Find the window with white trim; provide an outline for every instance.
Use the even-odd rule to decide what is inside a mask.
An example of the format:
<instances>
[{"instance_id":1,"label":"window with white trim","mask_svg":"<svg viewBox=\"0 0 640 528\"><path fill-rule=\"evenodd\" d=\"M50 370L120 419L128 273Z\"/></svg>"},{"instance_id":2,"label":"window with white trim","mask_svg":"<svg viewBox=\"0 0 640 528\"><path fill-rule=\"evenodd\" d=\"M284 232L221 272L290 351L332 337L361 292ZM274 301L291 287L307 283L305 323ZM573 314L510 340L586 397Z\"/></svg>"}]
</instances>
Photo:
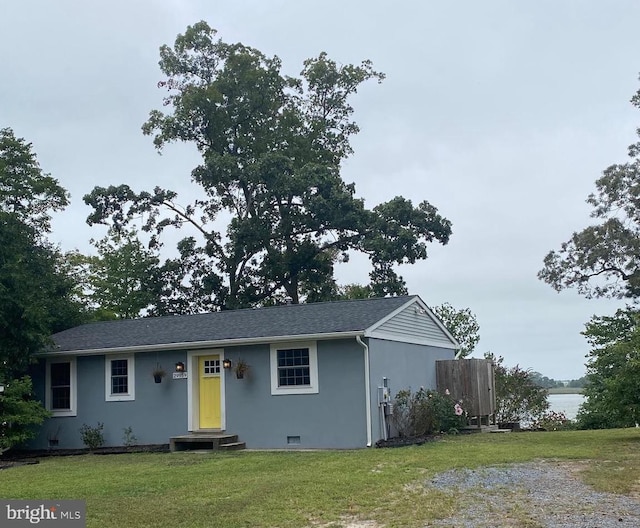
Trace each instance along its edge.
<instances>
[{"instance_id":1,"label":"window with white trim","mask_svg":"<svg viewBox=\"0 0 640 528\"><path fill-rule=\"evenodd\" d=\"M105 356L105 397L106 401L129 401L135 399L135 386L134 355L129 355L125 356Z\"/></svg>"},{"instance_id":2,"label":"window with white trim","mask_svg":"<svg viewBox=\"0 0 640 528\"><path fill-rule=\"evenodd\" d=\"M303 394L318 393L317 347L316 342L272 344L270 361L271 367L271 395L286 394Z\"/></svg>"},{"instance_id":3,"label":"window with white trim","mask_svg":"<svg viewBox=\"0 0 640 528\"><path fill-rule=\"evenodd\" d=\"M48 360L46 365L45 388L46 392L45 399L45 406L51 412L53 417L73 416L77 416L77 391L76 358L69 358L63 359Z\"/></svg>"}]
</instances>

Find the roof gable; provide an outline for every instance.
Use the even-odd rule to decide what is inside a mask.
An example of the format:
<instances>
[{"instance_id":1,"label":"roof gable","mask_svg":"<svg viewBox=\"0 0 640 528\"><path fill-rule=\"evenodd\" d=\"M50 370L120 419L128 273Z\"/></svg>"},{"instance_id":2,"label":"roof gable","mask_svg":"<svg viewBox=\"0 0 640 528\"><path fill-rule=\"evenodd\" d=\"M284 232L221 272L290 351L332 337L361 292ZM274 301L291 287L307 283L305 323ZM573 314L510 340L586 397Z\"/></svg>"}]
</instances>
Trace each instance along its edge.
<instances>
[{"instance_id":1,"label":"roof gable","mask_svg":"<svg viewBox=\"0 0 640 528\"><path fill-rule=\"evenodd\" d=\"M382 298L290 305L189 315L158 317L90 323L66 330L51 336L56 347L47 354L76 353L97 353L154 348L191 348L248 342L265 342L276 339L300 338L363 334L368 329L417 297L412 295Z\"/></svg>"},{"instance_id":2,"label":"roof gable","mask_svg":"<svg viewBox=\"0 0 640 528\"><path fill-rule=\"evenodd\" d=\"M454 349L459 348L459 344L437 317L419 297L414 297L368 329L365 335L369 337L422 344Z\"/></svg>"}]
</instances>

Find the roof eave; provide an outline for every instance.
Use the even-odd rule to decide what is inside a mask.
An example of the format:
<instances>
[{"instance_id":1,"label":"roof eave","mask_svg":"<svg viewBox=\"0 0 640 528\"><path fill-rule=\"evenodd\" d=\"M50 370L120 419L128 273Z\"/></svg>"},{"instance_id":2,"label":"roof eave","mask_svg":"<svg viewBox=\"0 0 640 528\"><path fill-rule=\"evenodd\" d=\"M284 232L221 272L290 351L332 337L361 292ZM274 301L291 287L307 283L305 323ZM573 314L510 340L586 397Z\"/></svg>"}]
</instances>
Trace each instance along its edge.
<instances>
[{"instance_id":1,"label":"roof eave","mask_svg":"<svg viewBox=\"0 0 640 528\"><path fill-rule=\"evenodd\" d=\"M188 350L214 348L220 348L228 346L234 346L301 341L355 338L357 336L364 336L364 330L356 331L310 334L259 337L204 341L199 341L142 345L121 347L115 347L92 349L64 350L52 350L35 354L36 357L77 356L143 352L150 352L172 350Z\"/></svg>"}]
</instances>

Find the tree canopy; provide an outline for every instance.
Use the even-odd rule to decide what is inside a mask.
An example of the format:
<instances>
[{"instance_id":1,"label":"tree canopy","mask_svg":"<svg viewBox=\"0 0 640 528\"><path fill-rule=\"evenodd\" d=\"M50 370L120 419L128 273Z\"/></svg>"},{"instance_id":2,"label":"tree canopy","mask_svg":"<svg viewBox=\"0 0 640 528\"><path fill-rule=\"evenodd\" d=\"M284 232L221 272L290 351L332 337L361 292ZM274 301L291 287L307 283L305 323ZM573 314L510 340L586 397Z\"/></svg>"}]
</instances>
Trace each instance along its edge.
<instances>
[{"instance_id":1,"label":"tree canopy","mask_svg":"<svg viewBox=\"0 0 640 528\"><path fill-rule=\"evenodd\" d=\"M11 128L2 128L0 132L0 211L13 214L18 219L24 223L41 231L50 232L50 212L64 209L68 204L68 193L59 185L58 181L42 171L32 150L32 145L21 138L17 138Z\"/></svg>"},{"instance_id":2,"label":"tree canopy","mask_svg":"<svg viewBox=\"0 0 640 528\"><path fill-rule=\"evenodd\" d=\"M460 345L458 352L457 357L464 358L471 354L480 340L479 327L476 316L469 308L457 309L448 303L444 303L433 308L433 312L437 315L447 329L456 339Z\"/></svg>"},{"instance_id":3,"label":"tree canopy","mask_svg":"<svg viewBox=\"0 0 640 528\"><path fill-rule=\"evenodd\" d=\"M537 276L558 290L573 288L587 297L632 298L636 303L640 295L640 141L629 146L628 153L631 160L626 163L610 165L596 182L596 190L586 201L593 207L592 216L597 222L576 233L556 251L551 251L544 259L544 267ZM592 347L587 364L586 400L578 416L581 427L592 428L629 426L640 420L640 400L637 396L640 392L640 376L638 352L640 348L640 335L638 329L638 312L634 307L616 311L613 317L592 317L584 333ZM640 89L631 99L632 106L640 109Z\"/></svg>"},{"instance_id":4,"label":"tree canopy","mask_svg":"<svg viewBox=\"0 0 640 528\"><path fill-rule=\"evenodd\" d=\"M10 373L24 372L32 353L42 350L48 342L50 334L78 321L80 313L79 307L69 299L74 285L60 270L62 263L60 253L41 240L33 228L23 223L12 214L0 212L0 367L5 362L5 372Z\"/></svg>"},{"instance_id":5,"label":"tree canopy","mask_svg":"<svg viewBox=\"0 0 640 528\"><path fill-rule=\"evenodd\" d=\"M572 235L569 241L562 244L559 250L549 252L544 260L544 267L537 276L559 291L566 288L575 288L587 297L637 298L640 294L640 141L631 145L628 152L631 160L626 163L610 165L596 182L596 192L590 195L586 201L594 208L591 215L597 222ZM640 89L631 100L634 107L640 108Z\"/></svg>"},{"instance_id":6,"label":"tree canopy","mask_svg":"<svg viewBox=\"0 0 640 528\"><path fill-rule=\"evenodd\" d=\"M80 287L78 293L94 319L132 318L139 317L152 309L157 309L161 301L163 271L159 264L160 260L157 253L145 247L137 237L135 231L111 234L98 241L92 241L97 251L96 256L86 256L76 252L68 253L66 257Z\"/></svg>"},{"instance_id":7,"label":"tree canopy","mask_svg":"<svg viewBox=\"0 0 640 528\"><path fill-rule=\"evenodd\" d=\"M46 241L45 235L50 228L50 212L64 207L67 202L67 193L56 180L42 172L31 149L31 145L16 137L10 128L0 129L0 267L0 368L7 377L24 371L29 362L31 354L43 348L48 342L50 334L79 322L82 314L82 309L73 299L74 284L64 271L64 261L59 251Z\"/></svg>"},{"instance_id":8,"label":"tree canopy","mask_svg":"<svg viewBox=\"0 0 640 528\"><path fill-rule=\"evenodd\" d=\"M75 283L66 272L66 262L60 252L46 240L45 235L50 229L50 212L64 207L67 202L67 193L56 180L41 171L30 144L16 137L10 128L0 129L0 381L6 388L0 400L0 453L8 448L33 436L33 426L41 423L48 414L38 402L32 400L32 386L30 378L24 375L34 353L42 350L50 344L50 334L82 322L83 308L75 299Z\"/></svg>"},{"instance_id":9,"label":"tree canopy","mask_svg":"<svg viewBox=\"0 0 640 528\"><path fill-rule=\"evenodd\" d=\"M180 207L177 192L157 187L150 191L135 191L128 185L97 187L84 199L94 210L87 222L102 223L117 231L128 229L132 220L145 217L144 230L150 232L152 245L161 243L161 234L166 227L191 228L192 233L179 244L180 257L174 261L174 270L185 274L175 278L176 283L198 293L197 298L183 303L184 311L243 307L282 302L288 297L292 302L326 300L340 295L334 276L334 264L348 260L350 251L365 253L371 261L370 286L378 295L405 293L406 287L394 266L426 259L428 242L448 243L452 224L425 200L416 205L401 196L367 210L363 200L355 197L355 186L344 182L340 174L341 162L351 154L350 136L359 132L349 100L366 81L385 78L367 60L358 65L340 65L323 53L305 61L299 77L283 75L279 57L268 57L256 49L237 43L225 43L206 22L198 22L177 37L173 46L160 47L160 68L165 76L157 85L166 92L163 111L153 110L143 128L160 151L168 143L179 141L193 143L202 155L202 161L191 173L192 181L201 188L202 197ZM225 229L219 225L229 218Z\"/></svg>"},{"instance_id":10,"label":"tree canopy","mask_svg":"<svg viewBox=\"0 0 640 528\"><path fill-rule=\"evenodd\" d=\"M592 348L588 356L587 369L587 384L584 392L586 399L577 418L582 428L605 428L633 426L640 421L640 314L635 308L619 309L614 316L593 317L583 333L587 338Z\"/></svg>"}]
</instances>

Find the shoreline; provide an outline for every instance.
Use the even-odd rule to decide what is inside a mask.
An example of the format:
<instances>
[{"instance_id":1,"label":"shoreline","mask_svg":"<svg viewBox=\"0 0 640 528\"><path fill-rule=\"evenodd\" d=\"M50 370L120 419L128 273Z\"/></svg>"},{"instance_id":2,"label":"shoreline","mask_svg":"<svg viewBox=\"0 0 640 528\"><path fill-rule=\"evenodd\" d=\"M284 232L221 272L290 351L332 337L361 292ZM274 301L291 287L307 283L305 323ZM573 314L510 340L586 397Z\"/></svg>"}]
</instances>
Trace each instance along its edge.
<instances>
[{"instance_id":1,"label":"shoreline","mask_svg":"<svg viewBox=\"0 0 640 528\"><path fill-rule=\"evenodd\" d=\"M555 388L551 388L547 389L549 395L560 394L584 394L584 388L566 387L557 387Z\"/></svg>"}]
</instances>

